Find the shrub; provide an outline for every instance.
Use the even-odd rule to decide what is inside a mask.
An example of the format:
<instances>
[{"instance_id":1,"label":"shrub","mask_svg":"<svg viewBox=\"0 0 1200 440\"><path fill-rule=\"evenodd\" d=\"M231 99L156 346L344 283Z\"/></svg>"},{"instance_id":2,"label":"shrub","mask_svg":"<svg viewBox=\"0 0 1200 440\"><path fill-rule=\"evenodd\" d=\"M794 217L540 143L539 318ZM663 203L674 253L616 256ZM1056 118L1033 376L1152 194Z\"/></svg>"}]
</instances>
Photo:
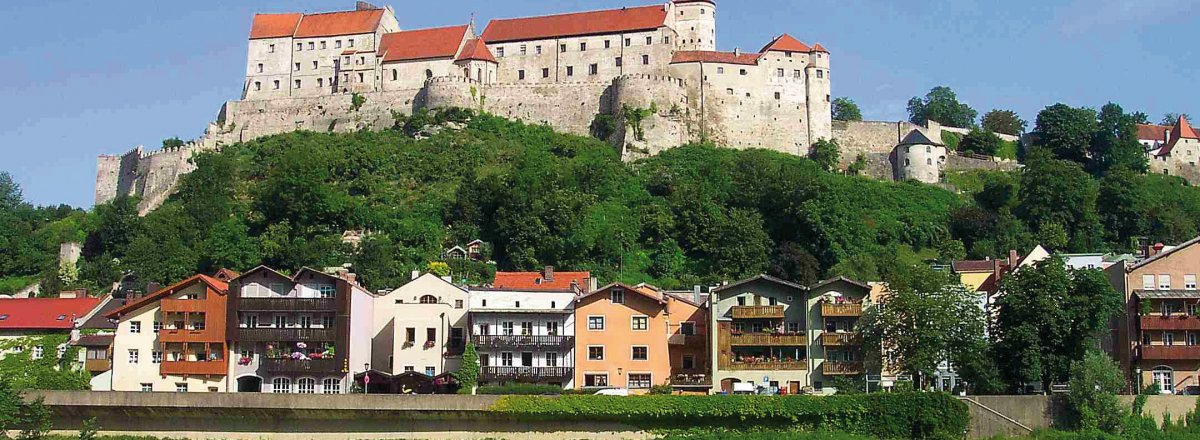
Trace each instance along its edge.
<instances>
[{"instance_id":1,"label":"shrub","mask_svg":"<svg viewBox=\"0 0 1200 440\"><path fill-rule=\"evenodd\" d=\"M529 384L506 384L508 385L485 386L478 388L477 394L484 395L518 395L525 396L548 395L556 395L563 394L564 391L562 387L551 385Z\"/></svg>"},{"instance_id":2,"label":"shrub","mask_svg":"<svg viewBox=\"0 0 1200 440\"><path fill-rule=\"evenodd\" d=\"M656 385L652 386L649 390L649 394L654 395L669 395L673 394L673 389L670 385L666 384Z\"/></svg>"}]
</instances>

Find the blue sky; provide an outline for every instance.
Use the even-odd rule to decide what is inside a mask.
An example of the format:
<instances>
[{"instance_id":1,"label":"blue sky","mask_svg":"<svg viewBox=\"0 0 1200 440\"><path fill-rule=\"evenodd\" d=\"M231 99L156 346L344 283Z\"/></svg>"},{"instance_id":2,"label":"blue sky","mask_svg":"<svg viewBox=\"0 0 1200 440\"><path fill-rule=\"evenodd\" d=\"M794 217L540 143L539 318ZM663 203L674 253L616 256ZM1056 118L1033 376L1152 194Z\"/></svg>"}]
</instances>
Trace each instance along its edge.
<instances>
[{"instance_id":1,"label":"blue sky","mask_svg":"<svg viewBox=\"0 0 1200 440\"><path fill-rule=\"evenodd\" d=\"M907 99L944 84L982 113L993 108L1014 109L1031 122L1039 109L1056 102L1096 107L1110 101L1149 113L1155 121L1165 112L1200 113L1195 30L1200 27L1200 1L1173 0L718 0L718 43L720 50L756 50L777 34L787 32L809 44L820 42L831 51L834 95L854 98L870 120L904 120ZM0 98L0 170L12 173L32 203L92 206L97 155L124 152L142 143L153 150L167 137L197 138L225 101L239 97L244 72L246 37L253 12L315 12L353 8L353 0L243 1L58 0L54 1L7 1L0 5ZM406 29L464 23L474 13L481 32L488 19L648 4L640 0L490 0L438 1L390 0L401 24Z\"/></svg>"}]
</instances>

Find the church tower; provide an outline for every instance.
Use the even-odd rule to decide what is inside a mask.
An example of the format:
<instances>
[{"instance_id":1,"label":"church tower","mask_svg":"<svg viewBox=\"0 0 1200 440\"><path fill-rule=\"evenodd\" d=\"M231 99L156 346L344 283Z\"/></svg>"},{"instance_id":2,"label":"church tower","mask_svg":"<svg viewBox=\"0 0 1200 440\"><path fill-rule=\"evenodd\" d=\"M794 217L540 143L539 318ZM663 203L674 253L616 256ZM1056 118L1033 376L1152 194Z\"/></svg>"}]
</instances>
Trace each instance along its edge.
<instances>
[{"instance_id":1,"label":"church tower","mask_svg":"<svg viewBox=\"0 0 1200 440\"><path fill-rule=\"evenodd\" d=\"M716 51L716 9L715 0L672 0L668 11L674 24L674 28L678 34L675 46L676 50L693 51Z\"/></svg>"}]
</instances>

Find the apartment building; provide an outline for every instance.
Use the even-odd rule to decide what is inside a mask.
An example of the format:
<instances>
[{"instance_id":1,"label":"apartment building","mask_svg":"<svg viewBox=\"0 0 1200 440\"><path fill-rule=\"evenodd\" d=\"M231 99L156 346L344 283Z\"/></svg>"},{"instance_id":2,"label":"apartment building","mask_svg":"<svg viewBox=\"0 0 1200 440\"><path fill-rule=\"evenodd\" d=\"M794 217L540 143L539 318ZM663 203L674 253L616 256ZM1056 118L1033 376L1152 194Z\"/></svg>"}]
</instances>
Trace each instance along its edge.
<instances>
[{"instance_id":1,"label":"apartment building","mask_svg":"<svg viewBox=\"0 0 1200 440\"><path fill-rule=\"evenodd\" d=\"M227 390L227 378L229 370L226 326L228 287L227 282L205 275L197 275L139 298L130 298L125 305L107 314L108 318L118 320L115 337L111 339L113 356L110 363L103 356L102 338L87 343L96 347L88 347L89 369L105 364L110 367L110 383L99 388L117 391L167 392L222 392Z\"/></svg>"},{"instance_id":2,"label":"apartment building","mask_svg":"<svg viewBox=\"0 0 1200 440\"><path fill-rule=\"evenodd\" d=\"M509 383L543 384L569 388L574 387L575 371L575 300L578 290L520 290L485 288L472 288L470 294L471 338L478 351L481 370L480 385L495 385Z\"/></svg>"},{"instance_id":3,"label":"apartment building","mask_svg":"<svg viewBox=\"0 0 1200 440\"><path fill-rule=\"evenodd\" d=\"M710 362L711 343L710 338L707 294L702 294L698 285L692 291L663 291L664 297L667 301L667 340L670 370L669 382L676 393L700 393L707 394L712 385L712 370Z\"/></svg>"},{"instance_id":4,"label":"apartment building","mask_svg":"<svg viewBox=\"0 0 1200 440\"><path fill-rule=\"evenodd\" d=\"M857 325L869 300L872 288L869 284L845 278L839 277L814 284L807 287L810 322L820 324L808 330L812 340L819 340L820 344L810 344L810 357L814 366L820 365L819 369L813 369L812 384L814 390L819 392L830 389L834 380L839 377L853 377L865 374L863 348L857 329Z\"/></svg>"},{"instance_id":5,"label":"apartment building","mask_svg":"<svg viewBox=\"0 0 1200 440\"><path fill-rule=\"evenodd\" d=\"M466 344L468 321L468 291L450 281L432 274L414 274L414 279L403 286L376 298L372 330L372 352L370 392L398 393L408 389L417 389L429 385L435 377L448 378L447 374L457 372L461 367L462 357Z\"/></svg>"},{"instance_id":6,"label":"apartment building","mask_svg":"<svg viewBox=\"0 0 1200 440\"><path fill-rule=\"evenodd\" d=\"M352 273L339 272L335 275L307 268L301 269L290 277L273 269L261 266L230 280L227 308L227 335L235 362L231 369L230 390L240 392L299 393L337 394L349 392L352 374L365 371L371 359L371 322L375 297L357 284Z\"/></svg>"},{"instance_id":7,"label":"apartment building","mask_svg":"<svg viewBox=\"0 0 1200 440\"><path fill-rule=\"evenodd\" d=\"M575 311L576 357L575 382L577 388L627 388L636 392L643 392L652 386L668 384L671 373L670 352L668 346L669 298L649 285L630 286L620 283L614 283L582 295L577 299Z\"/></svg>"}]
</instances>

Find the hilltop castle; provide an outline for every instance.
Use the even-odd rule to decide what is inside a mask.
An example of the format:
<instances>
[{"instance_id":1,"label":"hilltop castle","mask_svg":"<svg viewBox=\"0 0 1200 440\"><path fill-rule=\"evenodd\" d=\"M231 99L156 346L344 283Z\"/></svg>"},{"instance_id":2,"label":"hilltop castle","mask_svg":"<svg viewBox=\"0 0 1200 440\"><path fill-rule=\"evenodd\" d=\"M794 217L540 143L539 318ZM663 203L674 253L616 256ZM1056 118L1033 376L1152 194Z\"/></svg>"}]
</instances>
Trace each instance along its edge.
<instances>
[{"instance_id":1,"label":"hilltop castle","mask_svg":"<svg viewBox=\"0 0 1200 440\"><path fill-rule=\"evenodd\" d=\"M247 64L241 100L227 102L202 139L183 147L146 154L138 148L122 156L100 156L97 183L97 204L124 194L141 196L143 213L162 203L179 177L193 169L188 160L193 152L293 130L336 131L389 128L395 111L406 115L424 108L464 107L534 123L544 123L566 132L604 136L629 161L702 138L729 148L763 148L804 156L818 139L845 138L843 162L853 162L858 153L881 154L878 177L905 178L930 173L904 173L892 151L911 130L926 128L892 123L883 127L844 125L838 134L831 119L830 53L821 44L808 45L787 34L781 34L755 52L717 52L717 6L714 0L671 0L664 4L597 11L491 21L480 34L473 22L456 26L402 31L391 7L380 8L360 1L352 11L311 14L255 14L249 35ZM929 160L936 180L940 164Z\"/></svg>"}]
</instances>

